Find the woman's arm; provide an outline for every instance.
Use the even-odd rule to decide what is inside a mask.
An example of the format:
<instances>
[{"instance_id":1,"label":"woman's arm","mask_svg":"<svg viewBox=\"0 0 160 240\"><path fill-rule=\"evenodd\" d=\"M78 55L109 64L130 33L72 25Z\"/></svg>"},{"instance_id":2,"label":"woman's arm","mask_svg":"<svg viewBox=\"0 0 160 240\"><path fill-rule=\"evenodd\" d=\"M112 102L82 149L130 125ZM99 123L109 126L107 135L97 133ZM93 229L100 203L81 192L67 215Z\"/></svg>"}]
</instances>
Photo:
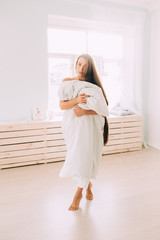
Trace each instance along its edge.
<instances>
[{"instance_id":1,"label":"woman's arm","mask_svg":"<svg viewBox=\"0 0 160 240\"><path fill-rule=\"evenodd\" d=\"M74 99L66 101L60 101L60 106L61 110L66 110L71 108L77 104L77 98L74 98Z\"/></svg>"},{"instance_id":2,"label":"woman's arm","mask_svg":"<svg viewBox=\"0 0 160 240\"><path fill-rule=\"evenodd\" d=\"M79 103L84 104L86 104L87 103L86 98L87 97L89 96L85 95L85 93L80 94L78 97L77 97L71 100L65 101L60 101L60 106L61 110L66 110L71 108Z\"/></svg>"},{"instance_id":3,"label":"woman's arm","mask_svg":"<svg viewBox=\"0 0 160 240\"><path fill-rule=\"evenodd\" d=\"M87 110L80 108L82 107L76 106L74 108L74 113L76 117L79 117L85 115L98 115L95 111L91 110Z\"/></svg>"},{"instance_id":4,"label":"woman's arm","mask_svg":"<svg viewBox=\"0 0 160 240\"><path fill-rule=\"evenodd\" d=\"M95 111L91 110L84 110L84 115L98 115Z\"/></svg>"}]
</instances>

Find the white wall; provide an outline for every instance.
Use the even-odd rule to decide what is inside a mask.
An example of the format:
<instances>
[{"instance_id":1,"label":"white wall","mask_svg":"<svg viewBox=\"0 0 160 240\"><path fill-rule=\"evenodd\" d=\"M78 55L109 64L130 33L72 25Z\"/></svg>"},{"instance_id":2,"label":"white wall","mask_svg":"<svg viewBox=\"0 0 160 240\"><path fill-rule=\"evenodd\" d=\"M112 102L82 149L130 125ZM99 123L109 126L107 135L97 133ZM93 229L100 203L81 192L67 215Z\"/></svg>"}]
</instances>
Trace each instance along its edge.
<instances>
[{"instance_id":1,"label":"white wall","mask_svg":"<svg viewBox=\"0 0 160 240\"><path fill-rule=\"evenodd\" d=\"M44 33L46 32L46 22L44 14L41 15L42 9L38 10L34 4L30 5L29 3L22 1L2 1L0 5L0 29L1 33L0 42L0 121L19 120L29 120L31 116L31 107L39 103L44 109L47 105L47 74L46 37Z\"/></svg>"},{"instance_id":2,"label":"white wall","mask_svg":"<svg viewBox=\"0 0 160 240\"><path fill-rule=\"evenodd\" d=\"M87 18L91 17L90 11L91 9L86 6L70 3L63 1L47 0L43 1L37 0L34 1L30 0L26 1L16 0L12 1L8 0L1 0L0 3L0 122L7 121L14 121L31 120L31 115L32 107L37 105L41 106L45 114L48 103L48 80L47 45L47 28L48 14L64 15L74 17Z\"/></svg>"},{"instance_id":3,"label":"white wall","mask_svg":"<svg viewBox=\"0 0 160 240\"><path fill-rule=\"evenodd\" d=\"M148 126L147 143L152 146L157 148L160 149L160 26L160 8L152 12L151 17L151 45L150 50L151 48L150 57L150 76L149 86L148 107Z\"/></svg>"}]
</instances>

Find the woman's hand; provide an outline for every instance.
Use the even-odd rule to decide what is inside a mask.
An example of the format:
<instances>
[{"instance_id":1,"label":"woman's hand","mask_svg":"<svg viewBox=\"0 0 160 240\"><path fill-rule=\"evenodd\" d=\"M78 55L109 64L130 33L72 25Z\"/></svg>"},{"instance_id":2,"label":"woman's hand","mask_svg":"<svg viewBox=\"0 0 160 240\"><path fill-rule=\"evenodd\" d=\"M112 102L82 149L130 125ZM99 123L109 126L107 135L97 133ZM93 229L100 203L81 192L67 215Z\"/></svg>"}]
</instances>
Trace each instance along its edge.
<instances>
[{"instance_id":1,"label":"woman's hand","mask_svg":"<svg viewBox=\"0 0 160 240\"><path fill-rule=\"evenodd\" d=\"M88 103L87 102L86 98L91 96L87 95L84 94L86 93L84 93L82 94L81 94L77 97L73 99L65 101L60 101L60 106L61 110L66 110L71 108L75 106L79 103L84 104Z\"/></svg>"},{"instance_id":2,"label":"woman's hand","mask_svg":"<svg viewBox=\"0 0 160 240\"><path fill-rule=\"evenodd\" d=\"M78 106L75 106L73 110L76 117L79 117L84 115L85 114L85 110Z\"/></svg>"},{"instance_id":3,"label":"woman's hand","mask_svg":"<svg viewBox=\"0 0 160 240\"><path fill-rule=\"evenodd\" d=\"M83 93L79 95L76 100L77 100L77 103L84 104L88 103L87 102L86 97L87 97L89 96L84 94L86 93Z\"/></svg>"}]
</instances>

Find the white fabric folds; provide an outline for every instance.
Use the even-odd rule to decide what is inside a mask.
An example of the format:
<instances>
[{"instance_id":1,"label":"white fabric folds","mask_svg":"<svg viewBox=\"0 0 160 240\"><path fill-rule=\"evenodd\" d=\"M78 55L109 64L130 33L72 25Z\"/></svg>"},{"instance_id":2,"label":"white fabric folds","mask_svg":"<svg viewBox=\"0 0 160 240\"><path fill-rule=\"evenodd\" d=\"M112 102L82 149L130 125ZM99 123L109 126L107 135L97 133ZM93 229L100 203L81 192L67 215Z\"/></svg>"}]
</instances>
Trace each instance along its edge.
<instances>
[{"instance_id":1,"label":"white fabric folds","mask_svg":"<svg viewBox=\"0 0 160 240\"><path fill-rule=\"evenodd\" d=\"M79 187L87 188L91 178L95 178L98 170L99 164L103 149L103 140L104 116L108 117L108 108L102 92L101 88L91 83L83 81L78 80L74 80L70 81L65 81L61 83L58 94L61 101L71 100L79 95L79 94L84 93L91 96L87 98L87 104L77 104L82 108L88 110L94 110L99 115L84 115L80 117L75 116L72 108L64 111L63 119L62 124L62 130L65 140L67 151L65 162L60 172L60 177L71 177L77 181Z\"/></svg>"}]
</instances>

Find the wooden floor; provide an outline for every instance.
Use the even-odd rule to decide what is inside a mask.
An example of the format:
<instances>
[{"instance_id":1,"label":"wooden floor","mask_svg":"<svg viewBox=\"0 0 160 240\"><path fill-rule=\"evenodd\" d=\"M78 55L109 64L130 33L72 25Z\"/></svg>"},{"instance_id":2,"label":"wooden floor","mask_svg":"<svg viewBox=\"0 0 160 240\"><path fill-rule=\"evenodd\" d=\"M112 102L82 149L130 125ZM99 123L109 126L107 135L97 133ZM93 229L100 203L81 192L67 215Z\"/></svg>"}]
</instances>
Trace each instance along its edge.
<instances>
[{"instance_id":1,"label":"wooden floor","mask_svg":"<svg viewBox=\"0 0 160 240\"><path fill-rule=\"evenodd\" d=\"M80 205L80 210L73 212L67 210L72 200L76 186L72 179L60 179L58 175L63 163L55 163L44 165L39 165L0 170L0 239L3 240L160 240L160 151L149 147L141 151L111 155L107 155L102 158L99 172L97 178L93 183L93 188L94 198L92 202L85 199L85 193Z\"/></svg>"}]
</instances>

